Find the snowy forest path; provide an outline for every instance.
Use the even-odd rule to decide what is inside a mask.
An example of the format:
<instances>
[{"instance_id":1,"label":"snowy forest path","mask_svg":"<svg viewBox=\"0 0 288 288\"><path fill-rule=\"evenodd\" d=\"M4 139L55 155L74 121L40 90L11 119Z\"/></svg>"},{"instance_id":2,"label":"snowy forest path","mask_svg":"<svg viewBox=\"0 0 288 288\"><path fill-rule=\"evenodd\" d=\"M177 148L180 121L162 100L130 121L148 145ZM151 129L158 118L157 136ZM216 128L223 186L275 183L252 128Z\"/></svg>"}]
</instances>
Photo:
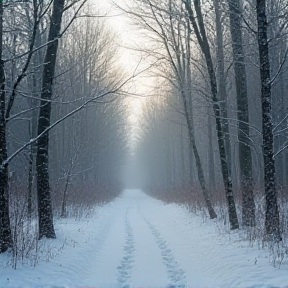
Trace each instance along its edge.
<instances>
[{"instance_id":1,"label":"snowy forest path","mask_svg":"<svg viewBox=\"0 0 288 288\"><path fill-rule=\"evenodd\" d=\"M246 288L260 288L283 287L287 288L287 262L283 263L280 269L276 269L268 263L269 254L256 248L252 248L238 239L237 235L220 233L223 228L219 227L208 218L204 211L198 211L196 215L183 206L175 204L166 204L149 196L140 190L125 190L120 196L110 203L96 207L96 213L87 218L83 217L75 221L75 218L58 219L56 223L57 240L43 239L40 244L41 252L48 260L39 259L35 268L20 266L16 270L12 270L0 264L0 287L10 287L72 287L131 288L142 287L181 288L185 287Z\"/></svg>"},{"instance_id":2,"label":"snowy forest path","mask_svg":"<svg viewBox=\"0 0 288 288\"><path fill-rule=\"evenodd\" d=\"M149 211L148 207L151 207L151 198L139 191L130 192L126 191L123 197L128 204L126 209L125 220L125 225L126 233L125 244L123 248L124 253L121 262L120 266L117 267L118 271L118 275L117 279L121 287L132 287L136 284L145 283L149 286L155 285L155 279L157 279L158 285L162 287L164 282L167 287L185 287L185 272L179 266L173 255L173 253L169 247L168 243L164 240L154 224L147 220L146 211ZM150 211L148 214L157 215L157 207L154 211Z\"/></svg>"},{"instance_id":3,"label":"snowy forest path","mask_svg":"<svg viewBox=\"0 0 288 288\"><path fill-rule=\"evenodd\" d=\"M194 287L208 287L209 283L213 283L213 287L259 287L257 286L246 286L246 275L253 276L248 281L249 285L255 284L254 280L265 277L265 259L259 259L257 253L252 253L249 248L238 248L221 239L215 230L216 226L206 224L209 218L195 216L185 207L173 204L166 204L149 196L140 190L125 190L120 197L109 204L109 212L105 214L111 220L105 222L111 224L104 229L106 234L104 243L98 250L97 258L91 263L90 276L85 283L96 283L100 287L126 288L131 287L160 287L171 288ZM264 265L259 269L260 260ZM255 262L255 255L257 258L257 268ZM267 287L259 283L260 287Z\"/></svg>"},{"instance_id":4,"label":"snowy forest path","mask_svg":"<svg viewBox=\"0 0 288 288\"><path fill-rule=\"evenodd\" d=\"M151 222L147 220L148 215L146 213L157 215L157 208L149 211L148 207L151 207L151 203L158 202L145 194L141 191L135 190L127 190L117 199L111 203L110 212L105 214L111 219L105 223L109 223L109 227L104 224L105 236L101 236L105 239L105 243L100 248L89 270L90 275L86 277L87 283L99 283L100 287L105 287L112 282L114 287L134 287L143 283L149 287L153 286L166 287L183 287L185 278L183 270L179 269L171 251L168 247L166 242L161 238L157 229ZM94 270L90 270L93 266Z\"/></svg>"},{"instance_id":5,"label":"snowy forest path","mask_svg":"<svg viewBox=\"0 0 288 288\"><path fill-rule=\"evenodd\" d=\"M266 281L275 281L265 274L265 259L260 259L257 252L253 254L249 247L238 249L237 242L233 245L229 244L229 239L222 239L217 231L217 227L205 217L203 212L201 217L196 216L183 206L172 204L166 204L149 196L140 190L125 190L115 202L113 213L122 224L122 235L113 233L111 240L117 246L122 245L121 261L117 266L117 282L116 287L169 287L173 288L192 287L208 287L212 282L214 287L248 287L247 283L253 287L257 287L259 279L267 277ZM107 247L114 244L106 243ZM258 262L255 268L255 258ZM245 279L249 274L251 279ZM264 287L261 282L259 287Z\"/></svg>"}]
</instances>

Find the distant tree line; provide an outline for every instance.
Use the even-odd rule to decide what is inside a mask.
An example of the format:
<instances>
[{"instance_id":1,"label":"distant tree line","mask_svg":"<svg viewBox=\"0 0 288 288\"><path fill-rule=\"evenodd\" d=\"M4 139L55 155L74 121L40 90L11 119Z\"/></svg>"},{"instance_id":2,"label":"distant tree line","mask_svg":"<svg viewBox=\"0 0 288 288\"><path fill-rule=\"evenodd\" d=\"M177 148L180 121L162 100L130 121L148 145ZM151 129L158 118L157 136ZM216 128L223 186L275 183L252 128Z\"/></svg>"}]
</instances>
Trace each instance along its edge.
<instances>
[{"instance_id":1,"label":"distant tree line","mask_svg":"<svg viewBox=\"0 0 288 288\"><path fill-rule=\"evenodd\" d=\"M161 198L168 198L172 201L195 199L194 195L201 191L201 197L211 219L217 217L215 210L219 196L225 200L231 229L242 227L253 227L257 225L255 200L265 196L265 231L267 239L272 239L278 242L282 240L282 234L277 197L287 201L287 113L288 109L286 80L288 76L287 45L288 4L282 1L246 0L201 1L197 0L166 0L161 2L154 0L145 0L140 3L136 1L122 8L139 27L139 33L146 34L147 42L144 47L135 47L145 54L148 62L155 63L151 76L156 77L161 86L155 93L155 101L147 101L146 113L143 119L142 137L135 158L145 172L146 190ZM236 202L241 204L238 212Z\"/></svg>"}]
</instances>

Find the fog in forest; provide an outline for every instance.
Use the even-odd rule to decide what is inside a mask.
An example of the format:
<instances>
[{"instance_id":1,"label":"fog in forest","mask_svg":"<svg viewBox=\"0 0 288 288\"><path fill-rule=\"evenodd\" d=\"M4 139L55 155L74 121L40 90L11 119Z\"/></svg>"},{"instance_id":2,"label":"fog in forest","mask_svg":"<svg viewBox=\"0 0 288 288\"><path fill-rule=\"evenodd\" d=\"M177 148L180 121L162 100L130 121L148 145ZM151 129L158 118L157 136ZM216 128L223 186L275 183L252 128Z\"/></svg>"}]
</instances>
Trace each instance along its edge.
<instances>
[{"instance_id":1,"label":"fog in forest","mask_svg":"<svg viewBox=\"0 0 288 288\"><path fill-rule=\"evenodd\" d=\"M288 128L288 59L288 3L280 0L214 0L208 1L192 0L134 0L112 1L80 0L25 1L0 1L0 244L0 256L9 255L6 262L13 268L38 254L37 242L43 239L58 239L57 221L81 215L121 198L125 189L135 189L139 202L149 196L165 203L176 204L195 214L224 225L222 234L228 235L232 231L241 231L241 237L253 245L266 247L275 263L287 263L288 231ZM158 242L162 241L157 229L147 219L139 214ZM133 223L128 221L129 207L125 213L125 229L129 235ZM133 203L130 192L126 192L125 197ZM181 273L175 268L176 274L182 279ZM122 274L123 284L127 280Z\"/></svg>"}]
</instances>

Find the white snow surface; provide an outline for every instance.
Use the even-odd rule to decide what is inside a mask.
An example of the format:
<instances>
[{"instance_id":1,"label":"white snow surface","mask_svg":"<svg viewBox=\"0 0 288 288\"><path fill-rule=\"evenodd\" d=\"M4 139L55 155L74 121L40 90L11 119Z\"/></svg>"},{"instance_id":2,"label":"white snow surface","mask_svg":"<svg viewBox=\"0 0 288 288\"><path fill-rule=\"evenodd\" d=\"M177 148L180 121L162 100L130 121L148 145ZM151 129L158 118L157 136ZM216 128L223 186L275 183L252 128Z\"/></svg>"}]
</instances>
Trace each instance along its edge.
<instances>
[{"instance_id":1,"label":"white snow surface","mask_svg":"<svg viewBox=\"0 0 288 288\"><path fill-rule=\"evenodd\" d=\"M239 288L263 288L288 287L288 268L287 257L279 268L275 268L269 261L269 255L267 251L249 247L242 242L233 240L233 236L220 235L215 223L209 220L203 221L202 217L194 215L185 208L175 204L165 204L148 196L140 190L124 190L122 195L111 203L97 208L97 213L92 217L78 220L72 219L62 219L54 221L57 235L57 240L44 240L47 247L47 258L40 257L35 267L28 265L18 265L16 271L4 263L7 256L0 255L0 287L79 287L118 288L122 287L145 288L167 287L190 288Z\"/></svg>"}]
</instances>

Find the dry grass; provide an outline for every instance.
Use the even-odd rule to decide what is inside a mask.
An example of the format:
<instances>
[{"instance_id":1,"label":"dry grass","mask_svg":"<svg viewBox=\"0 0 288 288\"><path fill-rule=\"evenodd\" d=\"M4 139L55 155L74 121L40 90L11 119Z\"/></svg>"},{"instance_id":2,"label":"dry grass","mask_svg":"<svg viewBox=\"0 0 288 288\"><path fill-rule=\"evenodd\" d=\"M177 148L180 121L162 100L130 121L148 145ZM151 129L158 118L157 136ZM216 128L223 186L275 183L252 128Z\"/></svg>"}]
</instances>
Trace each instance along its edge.
<instances>
[{"instance_id":1,"label":"dry grass","mask_svg":"<svg viewBox=\"0 0 288 288\"><path fill-rule=\"evenodd\" d=\"M36 191L33 191L32 202L32 211L31 218L28 214L27 205L27 188L16 182L10 184L10 214L13 243L13 248L6 256L6 262L0 265L10 266L16 269L19 264L35 266L38 264L40 258L44 257L48 261L54 257L55 251L52 253L49 252L52 248L45 241L38 241L38 229ZM122 187L119 185L103 185L95 184L78 187L73 186L69 187L66 208L66 217L74 218L77 220L93 216L97 207L111 201L122 193ZM59 187L55 186L52 192L53 206L53 213L55 218L59 218L61 214L61 208L63 192ZM63 250L63 247L58 248Z\"/></svg>"}]
</instances>

